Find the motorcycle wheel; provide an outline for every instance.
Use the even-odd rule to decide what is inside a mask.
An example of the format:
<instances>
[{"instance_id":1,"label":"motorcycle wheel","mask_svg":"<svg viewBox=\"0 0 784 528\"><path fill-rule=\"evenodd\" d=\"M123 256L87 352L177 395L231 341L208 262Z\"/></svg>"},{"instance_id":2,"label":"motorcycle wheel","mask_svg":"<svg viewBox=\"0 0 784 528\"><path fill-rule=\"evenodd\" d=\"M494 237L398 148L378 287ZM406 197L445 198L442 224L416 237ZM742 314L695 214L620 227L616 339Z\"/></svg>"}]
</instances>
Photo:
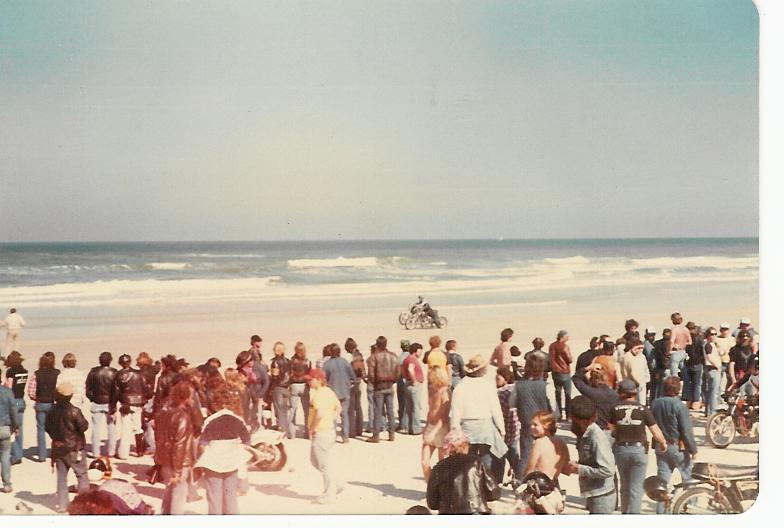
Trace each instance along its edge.
<instances>
[{"instance_id":1,"label":"motorcycle wheel","mask_svg":"<svg viewBox=\"0 0 784 528\"><path fill-rule=\"evenodd\" d=\"M271 445L262 443L254 446L254 448L266 454L268 456L263 460L258 461L252 466L256 469L263 471L279 471L284 467L287 461L287 456L283 444Z\"/></svg>"},{"instance_id":2,"label":"motorcycle wheel","mask_svg":"<svg viewBox=\"0 0 784 528\"><path fill-rule=\"evenodd\" d=\"M706 435L711 445L717 448L725 448L732 443L736 435L736 428L733 417L725 411L719 411L710 416L706 424Z\"/></svg>"},{"instance_id":3,"label":"motorcycle wheel","mask_svg":"<svg viewBox=\"0 0 784 528\"><path fill-rule=\"evenodd\" d=\"M406 321L408 318L409 314L405 312L401 312L399 316L399 322L400 324L405 326L406 322Z\"/></svg>"},{"instance_id":4,"label":"motorcycle wheel","mask_svg":"<svg viewBox=\"0 0 784 528\"><path fill-rule=\"evenodd\" d=\"M700 515L709 514L719 514L742 513L735 511L727 498L722 493L717 493L714 489L703 487L697 487L685 490L673 504L672 514L696 514Z\"/></svg>"},{"instance_id":5,"label":"motorcycle wheel","mask_svg":"<svg viewBox=\"0 0 784 528\"><path fill-rule=\"evenodd\" d=\"M441 316L439 317L440 327L442 329L447 327L448 321L446 317Z\"/></svg>"},{"instance_id":6,"label":"motorcycle wheel","mask_svg":"<svg viewBox=\"0 0 784 528\"><path fill-rule=\"evenodd\" d=\"M405 328L405 329L410 330L414 328L416 324L416 322L418 318L414 316L412 316L407 319L404 324Z\"/></svg>"}]
</instances>

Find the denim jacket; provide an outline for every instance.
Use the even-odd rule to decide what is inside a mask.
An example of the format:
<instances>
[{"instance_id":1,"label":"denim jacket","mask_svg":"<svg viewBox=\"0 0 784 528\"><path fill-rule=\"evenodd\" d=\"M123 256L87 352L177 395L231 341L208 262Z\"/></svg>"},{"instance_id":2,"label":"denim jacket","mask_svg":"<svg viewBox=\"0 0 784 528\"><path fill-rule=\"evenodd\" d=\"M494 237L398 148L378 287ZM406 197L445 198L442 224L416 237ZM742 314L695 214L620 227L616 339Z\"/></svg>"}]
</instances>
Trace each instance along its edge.
<instances>
[{"instance_id":1,"label":"denim jacket","mask_svg":"<svg viewBox=\"0 0 784 528\"><path fill-rule=\"evenodd\" d=\"M614 477L615 471L615 461L610 442L606 434L596 423L592 423L577 441L577 448L579 459L578 473L580 490L583 497L592 497L607 494L615 489Z\"/></svg>"},{"instance_id":2,"label":"denim jacket","mask_svg":"<svg viewBox=\"0 0 784 528\"><path fill-rule=\"evenodd\" d=\"M12 430L18 428L16 404L15 399L11 390L3 386L0 386L0 426L10 426Z\"/></svg>"}]
</instances>

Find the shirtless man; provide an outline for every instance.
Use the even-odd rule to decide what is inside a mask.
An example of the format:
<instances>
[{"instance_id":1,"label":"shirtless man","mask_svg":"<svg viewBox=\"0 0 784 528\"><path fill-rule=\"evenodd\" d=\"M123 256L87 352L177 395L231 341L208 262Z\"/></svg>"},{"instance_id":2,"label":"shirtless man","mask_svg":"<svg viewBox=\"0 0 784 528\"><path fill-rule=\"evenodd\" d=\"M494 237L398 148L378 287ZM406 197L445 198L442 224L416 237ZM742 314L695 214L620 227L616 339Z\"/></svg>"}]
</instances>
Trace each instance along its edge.
<instances>
[{"instance_id":1,"label":"shirtless man","mask_svg":"<svg viewBox=\"0 0 784 528\"><path fill-rule=\"evenodd\" d=\"M556 423L552 412L542 411L535 414L531 421L531 433L535 440L531 449L523 475L527 475L534 471L540 471L545 474L557 484L559 476L569 461L569 453L566 444L555 436L556 430Z\"/></svg>"}]
</instances>

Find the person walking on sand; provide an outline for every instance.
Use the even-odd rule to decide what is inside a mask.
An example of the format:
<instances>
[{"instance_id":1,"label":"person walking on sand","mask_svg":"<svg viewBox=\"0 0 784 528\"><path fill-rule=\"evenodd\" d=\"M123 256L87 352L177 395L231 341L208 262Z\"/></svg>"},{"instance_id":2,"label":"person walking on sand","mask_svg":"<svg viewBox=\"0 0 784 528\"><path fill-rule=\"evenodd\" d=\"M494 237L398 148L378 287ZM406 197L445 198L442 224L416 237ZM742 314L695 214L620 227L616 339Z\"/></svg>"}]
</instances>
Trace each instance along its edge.
<instances>
[{"instance_id":1,"label":"person walking on sand","mask_svg":"<svg viewBox=\"0 0 784 528\"><path fill-rule=\"evenodd\" d=\"M438 459L442 461L446 454L444 447L444 439L450 430L449 419L451 404L451 395L449 377L444 369L436 367L428 371L428 406L427 423L423 432L423 440L421 461L424 479L428 481L431 470L431 461L434 451L438 450Z\"/></svg>"},{"instance_id":2,"label":"person walking on sand","mask_svg":"<svg viewBox=\"0 0 784 528\"><path fill-rule=\"evenodd\" d=\"M6 336L3 357L5 357L16 347L20 337L22 328L26 326L26 322L22 316L18 314L16 308L10 308L9 314L5 319L2 324L6 329Z\"/></svg>"},{"instance_id":3,"label":"person walking on sand","mask_svg":"<svg viewBox=\"0 0 784 528\"><path fill-rule=\"evenodd\" d=\"M568 345L569 335L566 330L560 330L557 335L556 341L550 344L549 349L549 355L550 369L552 373L555 392L557 411L559 420L568 421L570 416L569 411L572 384L571 381L571 369L572 357L570 349ZM564 402L562 406L562 392L564 398Z\"/></svg>"},{"instance_id":4,"label":"person walking on sand","mask_svg":"<svg viewBox=\"0 0 784 528\"><path fill-rule=\"evenodd\" d=\"M316 499L316 503L325 504L334 502L337 494L342 491L343 486L339 484L335 473L334 452L336 441L335 421L341 412L341 405L334 391L327 386L326 374L320 369L312 369L308 375L308 381L311 393L309 414L307 423L311 444L310 458L312 464L322 475L324 489L322 495Z\"/></svg>"}]
</instances>

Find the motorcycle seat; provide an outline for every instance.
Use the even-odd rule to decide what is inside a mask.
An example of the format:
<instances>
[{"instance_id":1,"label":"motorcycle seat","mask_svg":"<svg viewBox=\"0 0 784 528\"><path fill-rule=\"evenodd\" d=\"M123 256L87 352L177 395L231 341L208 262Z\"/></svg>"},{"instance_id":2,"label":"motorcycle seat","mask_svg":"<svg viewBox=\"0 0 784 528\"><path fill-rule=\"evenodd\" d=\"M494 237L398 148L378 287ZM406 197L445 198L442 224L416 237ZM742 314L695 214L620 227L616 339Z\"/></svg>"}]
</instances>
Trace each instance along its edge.
<instances>
[{"instance_id":1,"label":"motorcycle seat","mask_svg":"<svg viewBox=\"0 0 784 528\"><path fill-rule=\"evenodd\" d=\"M695 463L692 472L692 478L708 480L712 478L717 478L723 480L733 480L754 478L758 478L759 474L758 467L738 466L724 466L707 463Z\"/></svg>"}]
</instances>

